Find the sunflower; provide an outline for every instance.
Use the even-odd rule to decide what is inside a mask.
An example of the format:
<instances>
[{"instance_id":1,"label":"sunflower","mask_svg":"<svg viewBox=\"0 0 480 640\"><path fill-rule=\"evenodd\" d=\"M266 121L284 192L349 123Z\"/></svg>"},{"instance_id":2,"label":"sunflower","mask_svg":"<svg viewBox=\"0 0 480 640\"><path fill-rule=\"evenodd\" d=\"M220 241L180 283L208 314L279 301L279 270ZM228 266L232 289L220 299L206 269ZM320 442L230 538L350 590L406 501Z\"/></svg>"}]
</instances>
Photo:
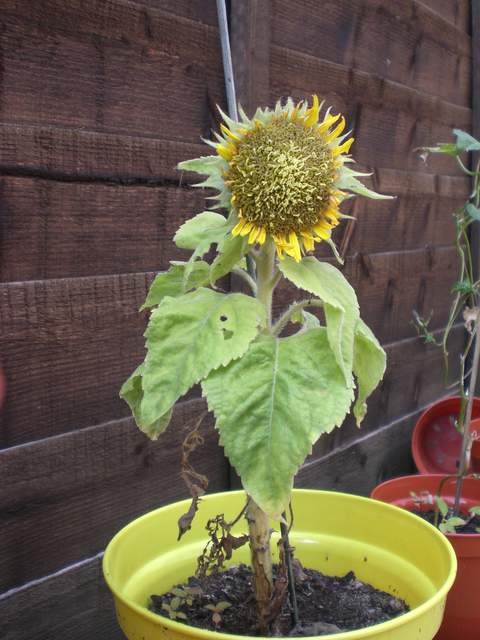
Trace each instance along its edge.
<instances>
[{"instance_id":1,"label":"sunflower","mask_svg":"<svg viewBox=\"0 0 480 640\"><path fill-rule=\"evenodd\" d=\"M334 248L331 238L332 231L345 216L339 209L341 202L349 196L345 189L371 197L382 197L366 188L356 177L367 175L353 171L343 165L354 160L348 155L354 138L344 133L346 122L341 114L333 114L329 108L323 118L319 118L323 105L314 94L311 106L304 100L295 104L290 97L283 106L279 101L274 109L258 109L251 120L239 107L240 121L233 121L220 110L224 122L220 126L221 134L215 133L217 142L204 140L215 149L217 155L181 163L178 167L208 174L209 178L198 186L215 187L220 193L216 198L219 207L228 207L234 224L231 229L232 236L248 236L248 243L263 245L269 237L274 241L279 259L286 254L300 262L303 254L313 251L316 243L327 240Z\"/></svg>"}]
</instances>

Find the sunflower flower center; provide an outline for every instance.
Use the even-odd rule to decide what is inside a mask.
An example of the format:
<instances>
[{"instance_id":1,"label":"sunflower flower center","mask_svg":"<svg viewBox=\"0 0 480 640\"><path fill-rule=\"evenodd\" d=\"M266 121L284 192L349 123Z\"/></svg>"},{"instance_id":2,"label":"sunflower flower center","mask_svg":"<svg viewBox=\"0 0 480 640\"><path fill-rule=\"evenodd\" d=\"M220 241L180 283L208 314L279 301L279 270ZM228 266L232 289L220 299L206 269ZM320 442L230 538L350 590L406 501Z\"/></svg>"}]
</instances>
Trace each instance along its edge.
<instances>
[{"instance_id":1,"label":"sunflower flower center","mask_svg":"<svg viewBox=\"0 0 480 640\"><path fill-rule=\"evenodd\" d=\"M316 130L301 123L283 118L277 118L265 125L259 126L247 133L238 146L237 152L230 161L226 181L230 188L235 206L244 219L264 228L269 234L282 235L309 229L321 219L321 213L328 207L335 179L335 162L330 148Z\"/></svg>"}]
</instances>

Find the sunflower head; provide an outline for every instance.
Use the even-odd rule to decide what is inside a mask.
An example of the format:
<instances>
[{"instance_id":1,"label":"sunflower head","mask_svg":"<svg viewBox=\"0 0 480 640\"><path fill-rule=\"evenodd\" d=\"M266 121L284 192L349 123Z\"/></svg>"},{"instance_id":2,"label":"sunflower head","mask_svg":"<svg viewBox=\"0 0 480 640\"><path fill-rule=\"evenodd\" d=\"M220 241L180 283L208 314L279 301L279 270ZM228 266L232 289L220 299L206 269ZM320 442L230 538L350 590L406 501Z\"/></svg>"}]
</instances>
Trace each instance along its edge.
<instances>
[{"instance_id":1,"label":"sunflower head","mask_svg":"<svg viewBox=\"0 0 480 640\"><path fill-rule=\"evenodd\" d=\"M280 259L286 254L299 261L304 253L312 251L316 243L325 240L331 243L332 230L344 216L339 210L339 205L348 195L345 189L373 197L378 196L364 187L355 177L363 175L344 166L347 161L354 161L347 155L354 140L345 130L345 118L340 114L332 114L330 108L320 120L321 108L317 96L313 96L311 107L304 100L296 104L289 98L284 106L279 102L274 109L258 109L251 120L240 108L241 120L237 123L221 112L225 124L220 124L221 134L216 134L217 142L206 141L218 153L202 169L211 176L201 186L214 186L221 192L217 198L219 206L229 208L234 224L231 231L233 235L248 236L248 242L263 244L269 236L274 242ZM194 168L182 162L180 168Z\"/></svg>"}]
</instances>

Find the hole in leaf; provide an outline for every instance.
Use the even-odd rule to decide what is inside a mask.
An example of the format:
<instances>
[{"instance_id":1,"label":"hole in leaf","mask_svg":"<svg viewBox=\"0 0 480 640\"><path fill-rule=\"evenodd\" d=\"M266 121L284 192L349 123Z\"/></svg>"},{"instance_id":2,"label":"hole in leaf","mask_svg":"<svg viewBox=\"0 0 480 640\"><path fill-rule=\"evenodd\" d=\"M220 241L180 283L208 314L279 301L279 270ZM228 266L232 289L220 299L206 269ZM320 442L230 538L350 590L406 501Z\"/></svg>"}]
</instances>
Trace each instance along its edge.
<instances>
[{"instance_id":1,"label":"hole in leaf","mask_svg":"<svg viewBox=\"0 0 480 640\"><path fill-rule=\"evenodd\" d=\"M228 319L227 316L223 315L221 315L220 318L221 321L224 322Z\"/></svg>"},{"instance_id":2,"label":"hole in leaf","mask_svg":"<svg viewBox=\"0 0 480 640\"><path fill-rule=\"evenodd\" d=\"M223 329L223 336L225 340L227 340L231 339L233 335L233 331L227 329Z\"/></svg>"}]
</instances>

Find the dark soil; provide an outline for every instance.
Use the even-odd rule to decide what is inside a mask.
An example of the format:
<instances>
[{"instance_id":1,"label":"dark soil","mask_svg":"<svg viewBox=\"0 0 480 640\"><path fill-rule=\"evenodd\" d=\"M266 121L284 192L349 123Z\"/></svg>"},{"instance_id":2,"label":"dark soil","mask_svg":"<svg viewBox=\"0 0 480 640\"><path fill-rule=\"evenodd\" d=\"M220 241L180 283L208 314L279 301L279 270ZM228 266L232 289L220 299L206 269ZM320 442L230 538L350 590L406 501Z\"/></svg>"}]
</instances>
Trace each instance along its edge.
<instances>
[{"instance_id":1,"label":"dark soil","mask_svg":"<svg viewBox=\"0 0 480 640\"><path fill-rule=\"evenodd\" d=\"M464 525L456 527L455 528L456 533L465 534L476 534L478 535L480 527L480 516L476 516L469 520L470 514L460 514L460 517L468 522ZM429 522L430 524L434 524L435 518L435 511L433 510L423 511L415 510L411 512Z\"/></svg>"},{"instance_id":2,"label":"dark soil","mask_svg":"<svg viewBox=\"0 0 480 640\"><path fill-rule=\"evenodd\" d=\"M389 620L410 610L404 601L357 580L353 571L342 577L331 577L314 570L296 568L296 586L300 623L299 627L293 629L288 599L280 615L272 626L270 636L308 636L342 632L370 626ZM187 584L181 585L166 594L151 596L150 610L163 616L173 618L195 627L240 635L259 635L256 623L255 603L252 588L252 576L250 568L242 564L201 579L190 578Z\"/></svg>"}]
</instances>

